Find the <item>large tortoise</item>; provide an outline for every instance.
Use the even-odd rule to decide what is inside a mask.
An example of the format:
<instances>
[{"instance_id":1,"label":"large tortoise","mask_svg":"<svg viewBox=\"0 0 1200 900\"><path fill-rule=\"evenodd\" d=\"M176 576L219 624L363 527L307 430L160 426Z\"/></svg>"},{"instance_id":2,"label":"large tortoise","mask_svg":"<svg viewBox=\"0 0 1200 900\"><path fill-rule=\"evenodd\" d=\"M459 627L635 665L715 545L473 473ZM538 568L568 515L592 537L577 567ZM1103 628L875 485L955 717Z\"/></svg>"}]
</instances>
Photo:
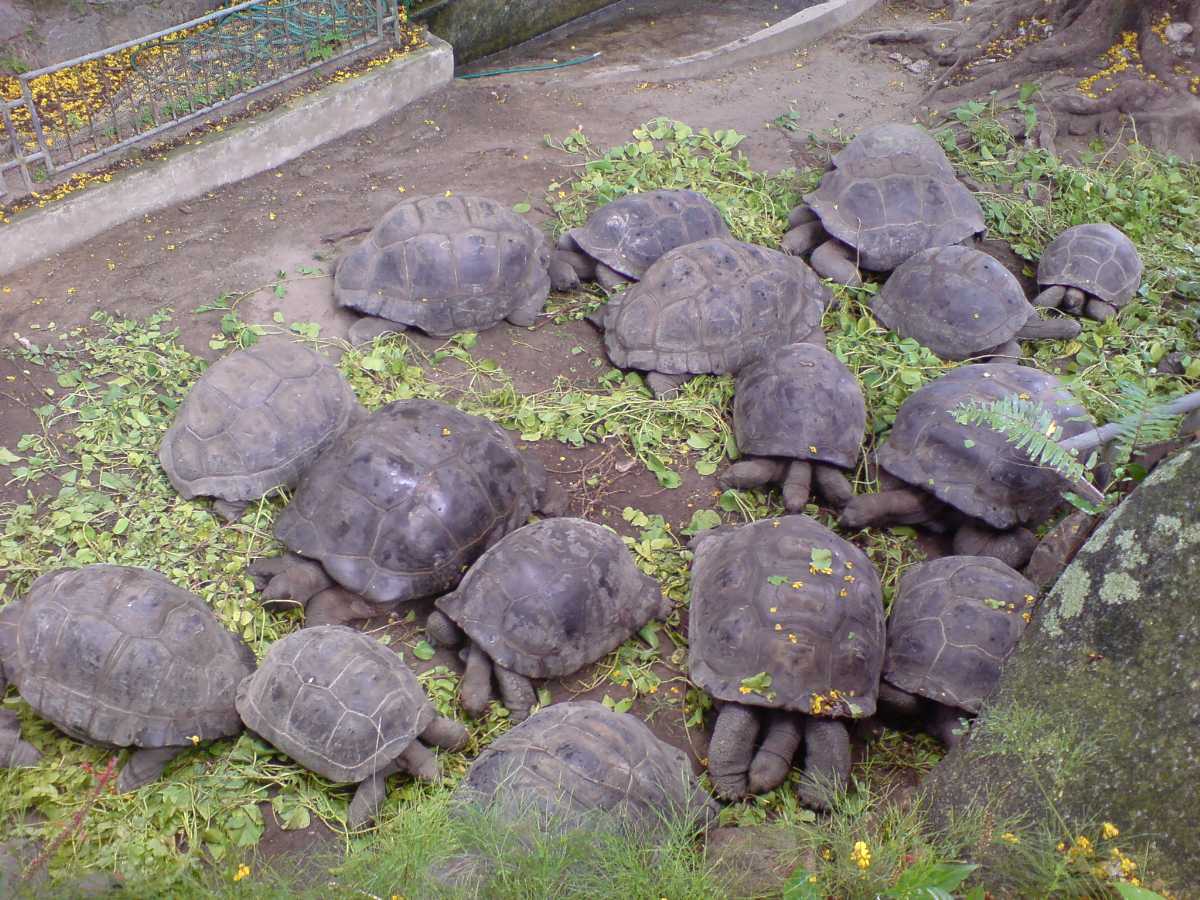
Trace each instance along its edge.
<instances>
[{"instance_id":1,"label":"large tortoise","mask_svg":"<svg viewBox=\"0 0 1200 900\"><path fill-rule=\"evenodd\" d=\"M805 195L805 203L789 214L789 230L782 241L785 251L796 255L812 250L811 265L821 275L848 285L862 282L858 267L887 273L921 250L954 244L986 231L982 210L970 191L957 180L953 169L941 148L930 136L911 126L889 123L863 132L835 157L815 192Z\"/></svg>"},{"instance_id":2,"label":"large tortoise","mask_svg":"<svg viewBox=\"0 0 1200 900\"><path fill-rule=\"evenodd\" d=\"M121 791L134 790L159 777L169 760L194 745L240 733L242 726L232 699L238 683L255 668L254 655L238 636L226 629L202 600L152 570L115 565L101 564L49 572L35 580L26 595L0 610L0 689L10 680L34 711L76 740L105 747L136 748L116 780Z\"/></svg>"},{"instance_id":3,"label":"large tortoise","mask_svg":"<svg viewBox=\"0 0 1200 900\"><path fill-rule=\"evenodd\" d=\"M504 319L521 326L532 324L542 309L550 289L550 250L541 231L502 204L480 196L429 196L404 201L391 208L358 247L337 261L333 293L338 306L350 308L368 317L352 326L350 338L354 344L386 330L401 331L410 326L438 336L488 329Z\"/></svg>"},{"instance_id":4,"label":"large tortoise","mask_svg":"<svg viewBox=\"0 0 1200 900\"><path fill-rule=\"evenodd\" d=\"M304 470L349 426L365 415L348 383L330 360L299 344L284 340L268 340L226 356L209 368L192 387L159 447L159 459L174 488L187 499L202 496L215 497L214 511L227 520L238 519L248 503L277 487L293 488Z\"/></svg>"},{"instance_id":5,"label":"large tortoise","mask_svg":"<svg viewBox=\"0 0 1200 900\"><path fill-rule=\"evenodd\" d=\"M602 526L577 518L559 518L529 524L504 537L477 560L454 591L439 598L426 628L439 644L456 647L465 632L470 644L461 690L462 705L473 716L482 715L493 696L491 685L493 670L504 702L514 721L524 720L538 700L530 679L565 677L613 650L654 617L666 618L672 608L656 581L640 572L619 536Z\"/></svg>"},{"instance_id":6,"label":"large tortoise","mask_svg":"<svg viewBox=\"0 0 1200 900\"><path fill-rule=\"evenodd\" d=\"M995 361L1020 360L1021 350L1017 340L1044 339L1071 339L1080 333L1079 321L1069 318L1042 320L1027 299L1017 278L990 255L964 246L956 245L922 250L896 268L870 306L879 321L905 338L912 338L945 360L963 360L975 357L999 357Z\"/></svg>"},{"instance_id":7,"label":"large tortoise","mask_svg":"<svg viewBox=\"0 0 1200 900\"><path fill-rule=\"evenodd\" d=\"M712 237L729 238L730 234L720 212L706 196L690 190L657 190L652 192L627 194L595 210L583 226L564 233L559 240L556 258L567 262L579 278L594 278L607 289L642 278L647 269L664 254L677 247ZM569 286L555 284L558 289Z\"/></svg>"},{"instance_id":8,"label":"large tortoise","mask_svg":"<svg viewBox=\"0 0 1200 900\"><path fill-rule=\"evenodd\" d=\"M1001 667L1016 646L1031 615L1037 592L1036 586L1006 565L990 557L948 556L915 565L903 574L887 623L887 642L879 698L879 709L924 720L931 733L950 748L961 740L961 719L976 715L999 681Z\"/></svg>"},{"instance_id":9,"label":"large tortoise","mask_svg":"<svg viewBox=\"0 0 1200 900\"><path fill-rule=\"evenodd\" d=\"M256 673L243 679L237 689L236 707L246 726L298 763L333 782L358 784L347 815L350 826L360 827L373 821L386 794L386 779L391 773L405 771L424 780L436 780L441 770L425 742L450 750L460 750L468 741L466 729L458 722L439 716L417 680L397 654L365 634L340 626L321 626L297 631L272 644Z\"/></svg>"},{"instance_id":10,"label":"large tortoise","mask_svg":"<svg viewBox=\"0 0 1200 900\"><path fill-rule=\"evenodd\" d=\"M1062 502L1062 492L1070 486L1055 469L1037 464L997 431L983 425L959 424L953 413L960 405L1018 398L1049 413L1065 439L1093 428L1091 417L1055 377L1032 368L1009 364L987 363L959 367L918 389L901 404L891 432L877 452L878 464L899 482L877 494L856 496L842 511L841 524L849 529L876 525L938 523L955 528L954 553L961 555L990 555L1017 569L1027 561L1035 542L1028 529L1046 520Z\"/></svg>"},{"instance_id":11,"label":"large tortoise","mask_svg":"<svg viewBox=\"0 0 1200 900\"><path fill-rule=\"evenodd\" d=\"M533 821L538 828L568 829L591 825L608 825L649 836L664 834L677 821L699 822L716 816L716 803L700 788L686 754L656 737L642 721L627 713L618 713L592 701L575 701L544 708L496 740L474 761L454 798L463 807L484 810L506 822Z\"/></svg>"},{"instance_id":12,"label":"large tortoise","mask_svg":"<svg viewBox=\"0 0 1200 900\"><path fill-rule=\"evenodd\" d=\"M879 577L864 553L807 516L792 515L702 532L695 537L689 629L690 679L722 703L709 747L709 771L719 794L732 799L769 790L783 782L803 734L805 767L799 798L808 805L821 808L828 804L829 789L845 783L850 765L849 736L844 720L874 714L884 647L884 613ZM754 740L765 723L765 736L756 752Z\"/></svg>"},{"instance_id":13,"label":"large tortoise","mask_svg":"<svg viewBox=\"0 0 1200 900\"><path fill-rule=\"evenodd\" d=\"M825 343L820 324L822 314L832 300L832 294L801 260L769 249L725 239L714 238L686 245L667 253L649 268L640 282L609 301L601 312L607 354L615 366L648 371L648 383L657 396L670 393L691 375L735 373L747 363L791 342Z\"/></svg>"},{"instance_id":14,"label":"large tortoise","mask_svg":"<svg viewBox=\"0 0 1200 900\"><path fill-rule=\"evenodd\" d=\"M1068 228L1046 247L1039 262L1037 273L1038 283L1044 288L1033 302L1040 306L1057 307L1074 314L1083 314L1102 321L1113 315L1131 300L1140 287L1143 265L1136 248L1130 239L1114 226L1104 223L1089 223Z\"/></svg>"},{"instance_id":15,"label":"large tortoise","mask_svg":"<svg viewBox=\"0 0 1200 900\"><path fill-rule=\"evenodd\" d=\"M733 416L734 431L739 451L748 458L733 464L720 478L724 487L746 488L781 481L785 507L790 514L804 512L813 482L827 503L840 510L853 495L853 488L842 471L855 468L866 426L866 409L860 386L851 371L829 351L811 344L790 344L745 366L737 376Z\"/></svg>"},{"instance_id":16,"label":"large tortoise","mask_svg":"<svg viewBox=\"0 0 1200 900\"><path fill-rule=\"evenodd\" d=\"M291 503L276 520L275 536L295 554L257 561L251 573L261 580L268 578L263 599L304 604L308 624L337 624L378 614L401 602L439 594L456 587L466 568L497 540L524 524L532 511L557 512L566 499L535 458L519 454L507 432L495 424L434 400L402 400L385 405L346 433L307 470Z\"/></svg>"}]
</instances>

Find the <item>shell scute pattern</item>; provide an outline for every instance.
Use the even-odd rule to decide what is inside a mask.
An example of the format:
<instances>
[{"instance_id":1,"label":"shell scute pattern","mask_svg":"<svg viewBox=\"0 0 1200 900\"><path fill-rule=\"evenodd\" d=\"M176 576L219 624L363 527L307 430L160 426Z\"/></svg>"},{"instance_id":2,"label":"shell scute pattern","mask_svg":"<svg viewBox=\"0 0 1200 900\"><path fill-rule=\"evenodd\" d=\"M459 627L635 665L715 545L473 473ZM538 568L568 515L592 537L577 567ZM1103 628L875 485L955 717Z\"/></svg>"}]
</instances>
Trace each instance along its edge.
<instances>
[{"instance_id":1,"label":"shell scute pattern","mask_svg":"<svg viewBox=\"0 0 1200 900\"><path fill-rule=\"evenodd\" d=\"M809 712L816 695L828 698L833 690L858 709L853 715L869 716L874 712L884 648L884 614L880 584L874 568L863 552L806 516L792 515L753 523L704 537L697 547L693 567L688 666L693 680L715 698L744 704ZM744 692L742 681L763 672L771 676L771 697L761 692ZM832 560L829 573L812 571L812 550L829 550ZM848 706L834 706L830 715L849 715Z\"/></svg>"},{"instance_id":2,"label":"shell scute pattern","mask_svg":"<svg viewBox=\"0 0 1200 900\"><path fill-rule=\"evenodd\" d=\"M14 630L13 657L5 660L5 671L34 710L74 738L103 745L147 747L190 746L195 738L205 741L236 734L242 726L230 699L236 684L255 667L253 653L237 636L223 627L203 601L153 571L113 565L94 565L79 569L54 571L39 578L5 616L5 627Z\"/></svg>"},{"instance_id":3,"label":"shell scute pattern","mask_svg":"<svg viewBox=\"0 0 1200 900\"><path fill-rule=\"evenodd\" d=\"M1011 568L990 557L953 556L922 563L908 570L903 576L888 621L888 641L882 678L904 690L976 714L998 683L1001 667L1020 639L1037 592L1036 586Z\"/></svg>"},{"instance_id":4,"label":"shell scute pattern","mask_svg":"<svg viewBox=\"0 0 1200 900\"><path fill-rule=\"evenodd\" d=\"M248 727L308 769L336 782L359 782L398 756L430 723L436 714L415 676L392 651L362 633L340 626L319 626L298 631L272 644L257 673L243 680L237 691L237 706Z\"/></svg>"},{"instance_id":5,"label":"shell scute pattern","mask_svg":"<svg viewBox=\"0 0 1200 900\"><path fill-rule=\"evenodd\" d=\"M823 340L819 319L833 296L813 272L796 257L732 241L712 239L677 248L660 259L617 301L611 301L605 320L605 344L610 359L619 367L682 374L735 372L751 360L785 344L805 340Z\"/></svg>"},{"instance_id":6,"label":"shell scute pattern","mask_svg":"<svg viewBox=\"0 0 1200 900\"><path fill-rule=\"evenodd\" d=\"M1047 246L1039 262L1037 275L1038 283L1044 286L1057 284L1078 288L1119 308L1127 304L1140 288L1143 264L1133 242L1115 227L1104 223L1092 223L1069 227Z\"/></svg>"},{"instance_id":7,"label":"shell scute pattern","mask_svg":"<svg viewBox=\"0 0 1200 900\"><path fill-rule=\"evenodd\" d=\"M159 448L159 458L173 486L186 498L214 496L229 500L254 500L277 486L293 486L306 467L346 429L359 408L352 389L330 361L300 344L274 339L236 352L214 363L193 386Z\"/></svg>"},{"instance_id":8,"label":"shell scute pattern","mask_svg":"<svg viewBox=\"0 0 1200 900\"><path fill-rule=\"evenodd\" d=\"M853 467L858 457L866 425L866 409L860 386L849 369L825 349L811 344L792 344L748 365L738 374L734 400L734 427L739 449L745 454L814 460L848 468Z\"/></svg>"},{"instance_id":9,"label":"shell scute pattern","mask_svg":"<svg viewBox=\"0 0 1200 900\"><path fill-rule=\"evenodd\" d=\"M418 328L434 336L491 327L519 307L544 301L549 292L549 249L540 231L516 214L487 198L459 196L420 198L403 202L391 209L357 248L339 262L334 279L335 300L341 306Z\"/></svg>"},{"instance_id":10,"label":"shell scute pattern","mask_svg":"<svg viewBox=\"0 0 1200 900\"><path fill-rule=\"evenodd\" d=\"M1035 525L1045 520L1061 501L1061 478L1053 469L1032 465L1027 457L997 432L984 426L960 425L951 412L964 402L986 403L1017 394L1050 410L1066 438L1094 427L1089 415L1054 377L1031 368L1006 364L977 364L956 368L911 394L899 410L892 431L878 451L879 462L889 472L912 485L926 489L947 504L1000 530L1020 524Z\"/></svg>"},{"instance_id":11,"label":"shell scute pattern","mask_svg":"<svg viewBox=\"0 0 1200 900\"><path fill-rule=\"evenodd\" d=\"M367 421L346 433L306 474L294 498L277 520L275 535L293 551L320 562L331 577L350 590L378 603L419 598L452 589L459 581L462 567L470 564L493 542L525 522L532 510L534 490L529 473L506 432L497 425L435 401L395 401L373 413Z\"/></svg>"}]
</instances>

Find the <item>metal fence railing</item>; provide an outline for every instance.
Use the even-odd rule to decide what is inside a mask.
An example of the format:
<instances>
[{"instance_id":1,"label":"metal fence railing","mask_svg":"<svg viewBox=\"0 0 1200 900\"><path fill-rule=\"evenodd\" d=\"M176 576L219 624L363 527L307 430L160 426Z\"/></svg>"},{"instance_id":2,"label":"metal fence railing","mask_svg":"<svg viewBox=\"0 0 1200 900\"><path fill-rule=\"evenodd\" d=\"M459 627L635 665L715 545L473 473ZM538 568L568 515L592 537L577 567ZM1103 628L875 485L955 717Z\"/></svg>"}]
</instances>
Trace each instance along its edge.
<instances>
[{"instance_id":1,"label":"metal fence railing","mask_svg":"<svg viewBox=\"0 0 1200 900\"><path fill-rule=\"evenodd\" d=\"M0 203L37 191L49 179L82 166L330 62L379 44L405 21L397 0L250 0L144 37L47 67L0 80Z\"/></svg>"}]
</instances>

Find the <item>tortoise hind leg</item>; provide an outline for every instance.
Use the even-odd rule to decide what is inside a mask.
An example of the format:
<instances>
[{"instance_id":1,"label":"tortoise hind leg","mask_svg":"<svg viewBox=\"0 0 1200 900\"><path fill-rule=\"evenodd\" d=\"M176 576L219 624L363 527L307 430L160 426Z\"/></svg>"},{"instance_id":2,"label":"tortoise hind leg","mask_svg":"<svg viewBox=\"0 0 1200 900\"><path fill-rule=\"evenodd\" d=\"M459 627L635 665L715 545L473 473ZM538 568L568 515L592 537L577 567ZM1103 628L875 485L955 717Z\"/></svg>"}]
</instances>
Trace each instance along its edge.
<instances>
[{"instance_id":1,"label":"tortoise hind leg","mask_svg":"<svg viewBox=\"0 0 1200 900\"><path fill-rule=\"evenodd\" d=\"M545 305L546 297L535 291L531 296L518 305L505 317L508 322L519 327L527 327L533 325L542 313ZM561 283L561 279L566 276L567 272L574 276L574 271L564 264L560 267L552 262L551 269L552 281L557 280ZM556 288L555 289L569 290L573 287ZM574 287L578 287L577 277L574 281Z\"/></svg>"},{"instance_id":2,"label":"tortoise hind leg","mask_svg":"<svg viewBox=\"0 0 1200 900\"><path fill-rule=\"evenodd\" d=\"M1028 529L1020 526L1004 530L993 529L980 522L968 520L959 526L954 535L952 548L955 555L994 557L1017 571L1024 567L1032 555L1038 543L1036 535Z\"/></svg>"},{"instance_id":3,"label":"tortoise hind leg","mask_svg":"<svg viewBox=\"0 0 1200 900\"><path fill-rule=\"evenodd\" d=\"M595 279L605 291L612 291L619 287L629 284L631 279L627 276L602 263L597 262L595 270Z\"/></svg>"},{"instance_id":4,"label":"tortoise hind leg","mask_svg":"<svg viewBox=\"0 0 1200 900\"><path fill-rule=\"evenodd\" d=\"M793 758L802 738L802 729L797 715L790 711L774 711L771 716L766 735L752 761L749 772L749 791L753 794L761 794L781 785L791 768Z\"/></svg>"},{"instance_id":5,"label":"tortoise hind leg","mask_svg":"<svg viewBox=\"0 0 1200 900\"><path fill-rule=\"evenodd\" d=\"M734 800L747 796L749 770L753 759L754 743L760 727L755 711L739 703L726 703L719 712L709 745L709 773L718 795L725 799Z\"/></svg>"},{"instance_id":6,"label":"tortoise hind leg","mask_svg":"<svg viewBox=\"0 0 1200 900\"><path fill-rule=\"evenodd\" d=\"M420 734L421 741L446 750L455 751L463 749L469 741L469 734L464 726L460 723L447 717L436 716Z\"/></svg>"},{"instance_id":7,"label":"tortoise hind leg","mask_svg":"<svg viewBox=\"0 0 1200 900\"><path fill-rule=\"evenodd\" d=\"M239 521L249 506L249 501L232 501L217 498L212 502L212 511L223 521L227 523L233 523Z\"/></svg>"},{"instance_id":8,"label":"tortoise hind leg","mask_svg":"<svg viewBox=\"0 0 1200 900\"><path fill-rule=\"evenodd\" d=\"M10 710L0 710L0 769L33 766L37 764L41 757L40 751L20 738L19 720L16 713Z\"/></svg>"},{"instance_id":9,"label":"tortoise hind leg","mask_svg":"<svg viewBox=\"0 0 1200 900\"><path fill-rule=\"evenodd\" d=\"M668 374L656 371L649 371L645 377L645 381L655 398L661 400L670 399L678 395L681 387L691 376L687 374Z\"/></svg>"},{"instance_id":10,"label":"tortoise hind leg","mask_svg":"<svg viewBox=\"0 0 1200 900\"><path fill-rule=\"evenodd\" d=\"M184 747L138 748L123 768L117 780L117 790L122 793L135 790L158 779L169 762L184 751Z\"/></svg>"},{"instance_id":11,"label":"tortoise hind leg","mask_svg":"<svg viewBox=\"0 0 1200 900\"><path fill-rule=\"evenodd\" d=\"M758 487L768 484L782 481L786 473L787 463L782 461L763 457L742 459L728 467L718 480L723 488L745 489Z\"/></svg>"},{"instance_id":12,"label":"tortoise hind leg","mask_svg":"<svg viewBox=\"0 0 1200 900\"><path fill-rule=\"evenodd\" d=\"M805 806L822 811L828 810L835 796L843 790L848 780L850 764L849 732L841 720L821 717L805 716L804 731L805 756L804 775L798 791L799 799Z\"/></svg>"},{"instance_id":13,"label":"tortoise hind leg","mask_svg":"<svg viewBox=\"0 0 1200 900\"><path fill-rule=\"evenodd\" d=\"M394 333L401 333L407 330L407 326L384 318L371 316L364 316L354 323L348 331L348 342L355 347L370 343L382 335Z\"/></svg>"},{"instance_id":14,"label":"tortoise hind leg","mask_svg":"<svg viewBox=\"0 0 1200 900\"><path fill-rule=\"evenodd\" d=\"M931 701L927 727L930 734L938 740L948 749L952 749L959 745L965 736L966 730L963 726L963 721L972 718L963 710L940 703Z\"/></svg>"},{"instance_id":15,"label":"tortoise hind leg","mask_svg":"<svg viewBox=\"0 0 1200 900\"><path fill-rule=\"evenodd\" d=\"M842 527L853 529L900 524L912 525L925 523L937 518L946 507L926 492L911 488L896 488L875 493L855 496L843 509L839 521Z\"/></svg>"},{"instance_id":16,"label":"tortoise hind leg","mask_svg":"<svg viewBox=\"0 0 1200 900\"><path fill-rule=\"evenodd\" d=\"M523 721L528 717L533 707L537 702L537 694L530 679L518 673L493 663L496 678L503 704L510 712L510 719L515 723Z\"/></svg>"},{"instance_id":17,"label":"tortoise hind leg","mask_svg":"<svg viewBox=\"0 0 1200 900\"><path fill-rule=\"evenodd\" d=\"M813 463L813 480L817 490L831 508L841 511L854 498L854 490L852 484L841 469L833 465L821 463Z\"/></svg>"}]
</instances>

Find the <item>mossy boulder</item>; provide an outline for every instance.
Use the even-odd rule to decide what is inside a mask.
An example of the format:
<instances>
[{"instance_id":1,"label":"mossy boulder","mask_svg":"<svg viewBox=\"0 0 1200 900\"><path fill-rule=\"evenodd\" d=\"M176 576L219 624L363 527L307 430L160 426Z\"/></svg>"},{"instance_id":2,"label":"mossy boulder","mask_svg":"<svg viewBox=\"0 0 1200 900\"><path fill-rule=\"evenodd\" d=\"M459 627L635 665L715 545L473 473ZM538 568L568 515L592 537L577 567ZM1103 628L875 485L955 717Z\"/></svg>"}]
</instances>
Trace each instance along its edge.
<instances>
[{"instance_id":1,"label":"mossy boulder","mask_svg":"<svg viewBox=\"0 0 1200 900\"><path fill-rule=\"evenodd\" d=\"M1200 448L1192 446L1162 464L1100 526L1041 603L1018 648L1005 667L997 694L973 727L971 737L937 766L924 785L935 817L943 821L974 808L987 807L997 817L1019 816L1031 824L1075 830L1111 821L1137 844L1153 843L1158 864L1156 874L1181 888L1200 889L1200 803L1196 803L1200 782L1200 566Z\"/></svg>"}]
</instances>

